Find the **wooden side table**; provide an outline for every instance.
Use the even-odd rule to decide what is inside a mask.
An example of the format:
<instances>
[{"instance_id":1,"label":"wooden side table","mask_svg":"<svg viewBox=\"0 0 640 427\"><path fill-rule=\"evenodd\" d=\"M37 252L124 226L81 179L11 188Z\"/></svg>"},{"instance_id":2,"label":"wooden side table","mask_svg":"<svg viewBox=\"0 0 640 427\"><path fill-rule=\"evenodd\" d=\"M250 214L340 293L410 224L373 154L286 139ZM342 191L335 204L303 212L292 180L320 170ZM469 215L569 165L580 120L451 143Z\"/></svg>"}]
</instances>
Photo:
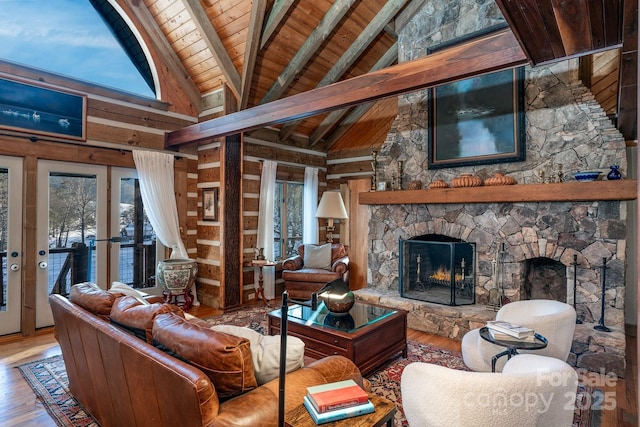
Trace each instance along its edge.
<instances>
[{"instance_id":1,"label":"wooden side table","mask_svg":"<svg viewBox=\"0 0 640 427\"><path fill-rule=\"evenodd\" d=\"M256 260L252 260L251 263L253 267L258 267L259 273L258 282L259 286L257 290L256 299L260 299L263 300L266 306L271 307L269 300L266 299L264 294L263 279L264 279L263 272L263 268L266 267L275 266L276 263L264 261Z\"/></svg>"},{"instance_id":2,"label":"wooden side table","mask_svg":"<svg viewBox=\"0 0 640 427\"><path fill-rule=\"evenodd\" d=\"M332 427L380 427L382 426L393 427L396 408L395 403L385 398L373 394L369 394L369 398L373 404L375 409L373 413L353 417L338 421L322 424L323 426ZM317 427L304 405L299 405L285 415L285 427Z\"/></svg>"}]
</instances>

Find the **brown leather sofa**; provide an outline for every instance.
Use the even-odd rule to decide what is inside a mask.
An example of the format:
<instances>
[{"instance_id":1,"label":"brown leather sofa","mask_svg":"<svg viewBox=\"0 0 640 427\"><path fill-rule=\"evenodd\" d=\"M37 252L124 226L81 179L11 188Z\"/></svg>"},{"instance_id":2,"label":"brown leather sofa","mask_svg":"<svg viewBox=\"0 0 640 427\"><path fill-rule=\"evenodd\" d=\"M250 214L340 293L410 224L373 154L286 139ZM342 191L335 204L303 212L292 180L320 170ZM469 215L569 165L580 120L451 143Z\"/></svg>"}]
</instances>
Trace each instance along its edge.
<instances>
[{"instance_id":1,"label":"brown leather sofa","mask_svg":"<svg viewBox=\"0 0 640 427\"><path fill-rule=\"evenodd\" d=\"M109 321L110 310L122 297L76 300L77 304L59 295L51 295L49 299L55 322L55 332L61 347L69 381L69 389L76 399L98 420L102 427L167 426L276 426L278 421L278 378L227 400L222 400L212 380L204 370L171 355ZM332 356L314 362L286 375L286 411L301 405L308 386L354 378L362 386L363 380L357 367L348 358ZM158 319L163 318L176 325L175 319L184 322L172 309L164 310L154 318L153 329L158 327ZM188 330L180 345L186 345L191 349L198 348L197 343L188 343ZM246 339L228 336L228 341L243 346ZM127 310L129 304L119 304L121 310ZM226 345L219 351L227 351Z\"/></svg>"},{"instance_id":2,"label":"brown leather sofa","mask_svg":"<svg viewBox=\"0 0 640 427\"><path fill-rule=\"evenodd\" d=\"M284 281L284 286L288 293L291 299L306 300L310 299L313 293L319 291L326 283L340 278L348 283L349 273L349 259L346 247L342 244L338 243L331 244L331 258L330 269L306 268L304 264L304 257L305 245L300 245L298 249L298 255L286 259L283 263L282 277Z\"/></svg>"}]
</instances>

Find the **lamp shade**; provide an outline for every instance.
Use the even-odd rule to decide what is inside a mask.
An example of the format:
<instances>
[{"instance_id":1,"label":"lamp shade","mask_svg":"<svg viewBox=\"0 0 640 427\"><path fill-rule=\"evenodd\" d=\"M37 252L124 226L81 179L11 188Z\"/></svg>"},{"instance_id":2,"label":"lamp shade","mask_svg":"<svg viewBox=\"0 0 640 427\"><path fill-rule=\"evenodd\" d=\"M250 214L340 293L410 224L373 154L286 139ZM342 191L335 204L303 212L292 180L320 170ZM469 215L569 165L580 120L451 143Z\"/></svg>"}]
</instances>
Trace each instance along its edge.
<instances>
[{"instance_id":1,"label":"lamp shade","mask_svg":"<svg viewBox=\"0 0 640 427\"><path fill-rule=\"evenodd\" d=\"M316 212L316 217L321 218L343 219L347 219L348 215L340 193L336 191L325 191L322 195L319 205Z\"/></svg>"}]
</instances>

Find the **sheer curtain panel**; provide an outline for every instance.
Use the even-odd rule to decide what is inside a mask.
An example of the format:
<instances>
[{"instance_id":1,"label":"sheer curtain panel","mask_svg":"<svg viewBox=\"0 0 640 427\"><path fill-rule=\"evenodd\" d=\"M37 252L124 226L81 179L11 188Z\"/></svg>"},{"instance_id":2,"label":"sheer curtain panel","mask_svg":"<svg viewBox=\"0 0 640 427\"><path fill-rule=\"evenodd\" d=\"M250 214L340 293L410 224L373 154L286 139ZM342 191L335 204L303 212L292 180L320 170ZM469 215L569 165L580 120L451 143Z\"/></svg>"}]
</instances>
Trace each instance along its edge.
<instances>
[{"instance_id":1,"label":"sheer curtain panel","mask_svg":"<svg viewBox=\"0 0 640 427\"><path fill-rule=\"evenodd\" d=\"M303 198L303 244L317 244L319 232L318 229L318 220L315 215L318 204L318 168L306 167L305 170L304 189Z\"/></svg>"},{"instance_id":2,"label":"sheer curtain panel","mask_svg":"<svg viewBox=\"0 0 640 427\"><path fill-rule=\"evenodd\" d=\"M162 244L171 249L170 259L185 259L189 257L180 235L180 229L174 187L174 156L164 153L139 150L133 150L133 156L139 180L141 195L146 214L158 238ZM199 305L195 283L192 288L193 298L193 305Z\"/></svg>"},{"instance_id":3,"label":"sheer curtain panel","mask_svg":"<svg viewBox=\"0 0 640 427\"><path fill-rule=\"evenodd\" d=\"M273 261L274 257L274 206L277 162L265 160L262 165L259 206L257 245L258 248L264 248L264 255L267 260ZM265 298L268 300L275 298L275 267L263 267L263 285ZM258 273L257 266L254 275L256 289L258 286Z\"/></svg>"}]
</instances>

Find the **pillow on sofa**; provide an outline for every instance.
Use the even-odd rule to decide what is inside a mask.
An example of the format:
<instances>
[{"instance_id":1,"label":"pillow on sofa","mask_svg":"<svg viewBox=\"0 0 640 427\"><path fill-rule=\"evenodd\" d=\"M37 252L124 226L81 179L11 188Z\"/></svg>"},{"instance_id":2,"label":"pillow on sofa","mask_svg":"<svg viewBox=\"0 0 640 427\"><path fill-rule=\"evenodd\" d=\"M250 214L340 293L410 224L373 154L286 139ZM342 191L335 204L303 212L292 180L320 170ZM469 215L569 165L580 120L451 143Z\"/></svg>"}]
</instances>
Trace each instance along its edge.
<instances>
[{"instance_id":1,"label":"pillow on sofa","mask_svg":"<svg viewBox=\"0 0 640 427\"><path fill-rule=\"evenodd\" d=\"M118 296L101 289L97 284L89 282L85 282L71 286L69 297L70 301L80 306L93 314L108 318L113 304L118 297Z\"/></svg>"},{"instance_id":2,"label":"pillow on sofa","mask_svg":"<svg viewBox=\"0 0 640 427\"><path fill-rule=\"evenodd\" d=\"M167 352L201 369L212 381L221 399L233 397L257 387L257 382L255 377L249 340L212 330L199 324L188 321L174 313L168 313L155 316L152 332L154 345Z\"/></svg>"},{"instance_id":3,"label":"pillow on sofa","mask_svg":"<svg viewBox=\"0 0 640 427\"><path fill-rule=\"evenodd\" d=\"M270 336L263 335L249 328L230 325L218 325L210 327L211 329L239 337L247 338L251 344L251 351L255 374L258 385L261 385L279 376L280 344L280 335ZM287 336L286 361L286 373L299 369L304 366L304 352L305 346L303 341L299 337Z\"/></svg>"},{"instance_id":4,"label":"pillow on sofa","mask_svg":"<svg viewBox=\"0 0 640 427\"><path fill-rule=\"evenodd\" d=\"M108 292L117 294L121 294L125 295L130 296L136 299L142 304L151 304L144 298L146 294L145 294L126 284L117 281L113 281L111 287Z\"/></svg>"},{"instance_id":5,"label":"pillow on sofa","mask_svg":"<svg viewBox=\"0 0 640 427\"><path fill-rule=\"evenodd\" d=\"M157 304L142 303L134 297L128 296L123 296L116 301L113 305L110 314L110 321L115 324L132 333L139 338L149 343L153 341L152 334L153 320L158 314L171 313L176 313L180 316L184 317L183 310L176 306L168 304Z\"/></svg>"},{"instance_id":6,"label":"pillow on sofa","mask_svg":"<svg viewBox=\"0 0 640 427\"><path fill-rule=\"evenodd\" d=\"M304 268L313 268L331 270L331 244L327 243L319 246L315 245L305 245L304 250Z\"/></svg>"}]
</instances>

